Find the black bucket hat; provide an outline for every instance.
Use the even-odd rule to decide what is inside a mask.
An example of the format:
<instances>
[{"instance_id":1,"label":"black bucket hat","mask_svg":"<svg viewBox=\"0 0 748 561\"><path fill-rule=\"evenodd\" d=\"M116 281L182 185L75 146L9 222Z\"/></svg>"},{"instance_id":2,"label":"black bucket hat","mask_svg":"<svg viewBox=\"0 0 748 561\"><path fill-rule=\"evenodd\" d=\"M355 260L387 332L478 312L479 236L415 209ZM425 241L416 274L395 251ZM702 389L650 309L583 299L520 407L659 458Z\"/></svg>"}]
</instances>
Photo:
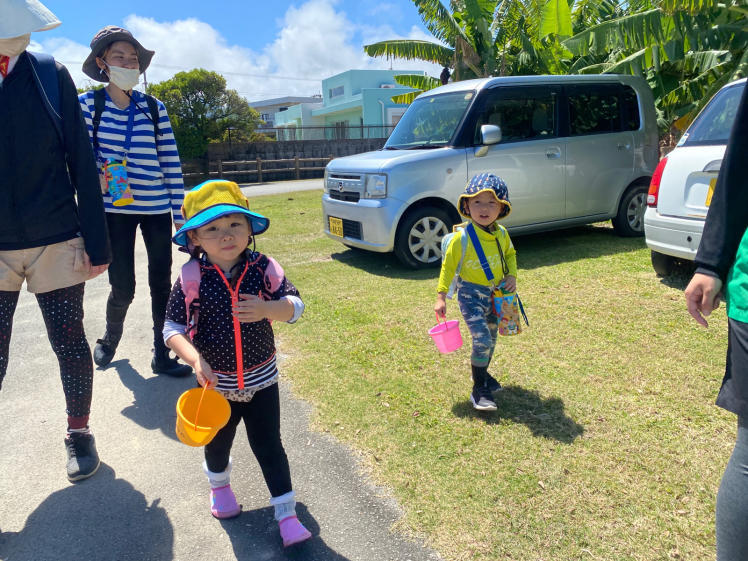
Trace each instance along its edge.
<instances>
[{"instance_id":1,"label":"black bucket hat","mask_svg":"<svg viewBox=\"0 0 748 561\"><path fill-rule=\"evenodd\" d=\"M100 69L96 63L96 58L101 56L107 47L113 43L119 41L125 41L130 43L135 47L139 63L139 70L141 74L147 69L155 52L144 48L133 36L129 31L123 28L115 26L107 26L96 33L90 44L91 52L83 63L82 69L85 74L94 80L101 82L109 82L108 77L100 72Z\"/></svg>"}]
</instances>

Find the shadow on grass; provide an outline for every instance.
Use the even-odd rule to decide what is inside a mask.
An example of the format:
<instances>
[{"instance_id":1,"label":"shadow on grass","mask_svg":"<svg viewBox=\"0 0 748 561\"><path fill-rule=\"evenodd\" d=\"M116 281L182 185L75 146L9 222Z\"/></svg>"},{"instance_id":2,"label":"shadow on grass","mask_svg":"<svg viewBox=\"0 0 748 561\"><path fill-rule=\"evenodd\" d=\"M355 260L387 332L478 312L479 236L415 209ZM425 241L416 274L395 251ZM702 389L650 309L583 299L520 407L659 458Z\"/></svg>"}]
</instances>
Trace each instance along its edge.
<instances>
[{"instance_id":1,"label":"shadow on grass","mask_svg":"<svg viewBox=\"0 0 748 561\"><path fill-rule=\"evenodd\" d=\"M280 537L277 523L274 519L272 507L246 511L236 518L220 522L231 541L236 560L262 559L310 561L349 561L344 557L327 546L321 537L319 525L303 503L297 503L296 507L299 520L312 534L311 539L288 548L283 548Z\"/></svg>"},{"instance_id":2,"label":"shadow on grass","mask_svg":"<svg viewBox=\"0 0 748 561\"><path fill-rule=\"evenodd\" d=\"M584 226L535 234L513 235L512 240L517 250L520 269L530 269L613 254L641 250L645 245L644 238L625 238L617 236L611 227L597 225ZM413 270L400 263L393 253L377 253L355 248L346 248L330 255L332 259L378 276L415 280L434 279L438 278L440 261L432 267L418 270Z\"/></svg>"},{"instance_id":3,"label":"shadow on grass","mask_svg":"<svg viewBox=\"0 0 748 561\"><path fill-rule=\"evenodd\" d=\"M584 427L574 421L564 413L564 405L561 399L554 397L543 399L537 391L525 389L519 386L504 386L502 391L496 395L497 411L493 412L481 412L474 410L469 400L458 402L453 406L452 411L456 416L464 418L471 417L484 420L488 424L498 424L504 419L526 425L532 432L533 436L553 439L563 443L570 444L584 432Z\"/></svg>"},{"instance_id":4,"label":"shadow on grass","mask_svg":"<svg viewBox=\"0 0 748 561\"><path fill-rule=\"evenodd\" d=\"M691 279L696 269L694 262L683 260L679 260L676 264L672 272L668 275L660 278L660 282L668 287L683 291L684 291Z\"/></svg>"}]
</instances>

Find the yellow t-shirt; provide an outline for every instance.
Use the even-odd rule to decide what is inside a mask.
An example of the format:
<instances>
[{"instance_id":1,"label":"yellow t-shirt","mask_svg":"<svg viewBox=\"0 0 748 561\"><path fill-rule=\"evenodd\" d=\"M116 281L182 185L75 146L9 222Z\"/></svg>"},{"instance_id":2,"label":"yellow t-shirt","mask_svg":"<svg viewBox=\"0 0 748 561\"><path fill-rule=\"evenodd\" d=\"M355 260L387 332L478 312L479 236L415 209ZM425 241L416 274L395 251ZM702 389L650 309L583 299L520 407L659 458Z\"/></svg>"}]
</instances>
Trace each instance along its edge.
<instances>
[{"instance_id":1,"label":"yellow t-shirt","mask_svg":"<svg viewBox=\"0 0 748 561\"><path fill-rule=\"evenodd\" d=\"M461 236L466 236L468 241L460 273L460 277L465 281L486 286L491 286L481 266L476 252L466 231L462 230L451 239L443 259L438 285L437 292L447 292L453 278L462 253L462 247ZM517 277L517 270L516 253L506 228L494 222L494 230L490 233L477 226L474 227L480 243L494 276L493 284L498 285L503 277L500 255L497 245L497 239L501 246L508 269L508 274Z\"/></svg>"}]
</instances>

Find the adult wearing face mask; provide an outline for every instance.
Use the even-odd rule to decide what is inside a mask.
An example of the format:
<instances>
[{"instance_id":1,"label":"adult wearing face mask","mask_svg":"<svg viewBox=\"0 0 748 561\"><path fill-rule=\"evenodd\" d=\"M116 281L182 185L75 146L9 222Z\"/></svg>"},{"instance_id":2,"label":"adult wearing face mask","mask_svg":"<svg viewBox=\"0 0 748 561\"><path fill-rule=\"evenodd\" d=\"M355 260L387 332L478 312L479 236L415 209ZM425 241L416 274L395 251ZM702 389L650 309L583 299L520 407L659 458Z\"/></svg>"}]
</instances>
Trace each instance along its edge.
<instances>
[{"instance_id":1,"label":"adult wearing face mask","mask_svg":"<svg viewBox=\"0 0 748 561\"><path fill-rule=\"evenodd\" d=\"M13 318L23 282L35 296L41 310L50 342L58 360L66 402L68 428L64 443L68 452L67 475L72 482L94 475L100 464L94 439L88 425L92 395L93 365L83 326L84 282L105 271L111 258L104 212L95 163L73 82L67 70L51 58L26 52L31 32L44 31L61 25L58 19L37 0L1 0L0 5L0 385L6 373ZM27 378L19 384L43 384L53 386L54 382L45 378L39 382L37 373L17 372ZM5 422L13 422L10 414Z\"/></svg>"},{"instance_id":2,"label":"adult wearing face mask","mask_svg":"<svg viewBox=\"0 0 748 561\"><path fill-rule=\"evenodd\" d=\"M109 83L104 89L81 94L79 98L98 164L108 226L112 244L113 260L109 269L110 292L106 310L106 331L94 348L93 359L100 368L110 364L122 336L126 314L135 292L135 271L134 252L136 229L140 227L148 255L148 274L153 321L154 347L151 366L154 373L182 377L191 373L191 368L170 357L162 336L166 308L171 286L171 233L172 221L178 230L184 222L181 212L184 194L180 161L171 125L162 102L133 89L155 53L146 49L126 29L108 25L96 34L90 44L91 52L83 64L82 71L94 80Z\"/></svg>"}]
</instances>

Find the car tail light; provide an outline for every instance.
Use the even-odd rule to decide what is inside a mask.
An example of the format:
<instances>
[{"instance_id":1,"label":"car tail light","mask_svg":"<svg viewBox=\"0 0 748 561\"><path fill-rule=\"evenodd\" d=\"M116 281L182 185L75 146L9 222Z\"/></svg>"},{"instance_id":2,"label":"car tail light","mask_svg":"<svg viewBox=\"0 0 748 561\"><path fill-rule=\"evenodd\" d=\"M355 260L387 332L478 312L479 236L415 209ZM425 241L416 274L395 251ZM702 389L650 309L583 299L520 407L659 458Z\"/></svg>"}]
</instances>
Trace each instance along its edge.
<instances>
[{"instance_id":1,"label":"car tail light","mask_svg":"<svg viewBox=\"0 0 748 561\"><path fill-rule=\"evenodd\" d=\"M654 208L657 204L659 189L661 180L667 160L667 156L662 158L656 168L652 177L648 192L647 201L647 205Z\"/></svg>"}]
</instances>

